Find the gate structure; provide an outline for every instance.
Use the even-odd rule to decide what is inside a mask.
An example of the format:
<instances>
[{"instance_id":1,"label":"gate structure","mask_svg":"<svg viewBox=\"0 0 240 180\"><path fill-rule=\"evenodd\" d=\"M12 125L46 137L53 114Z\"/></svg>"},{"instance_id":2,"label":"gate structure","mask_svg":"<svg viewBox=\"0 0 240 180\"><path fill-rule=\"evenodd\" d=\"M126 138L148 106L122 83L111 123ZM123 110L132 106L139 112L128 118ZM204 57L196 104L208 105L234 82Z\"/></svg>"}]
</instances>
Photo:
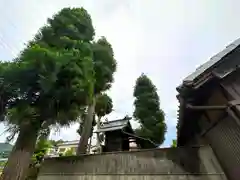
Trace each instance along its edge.
<instances>
[{"instance_id":1,"label":"gate structure","mask_svg":"<svg viewBox=\"0 0 240 180\"><path fill-rule=\"evenodd\" d=\"M222 51L213 57L207 62L201 66L193 73L184 79L182 84L176 89L179 93L177 97L180 103L178 117L178 123L177 127L178 131L178 137L177 142L179 146L206 145L210 145L229 180L239 180L240 176L240 67L240 38L228 46Z\"/></svg>"}]
</instances>

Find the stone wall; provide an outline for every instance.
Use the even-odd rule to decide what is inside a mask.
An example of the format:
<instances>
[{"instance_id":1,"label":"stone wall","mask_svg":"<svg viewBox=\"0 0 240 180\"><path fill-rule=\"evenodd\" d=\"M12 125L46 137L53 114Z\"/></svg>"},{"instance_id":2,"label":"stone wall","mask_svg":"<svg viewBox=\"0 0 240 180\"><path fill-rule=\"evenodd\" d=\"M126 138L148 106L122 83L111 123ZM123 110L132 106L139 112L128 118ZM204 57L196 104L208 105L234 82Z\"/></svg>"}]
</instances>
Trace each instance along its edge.
<instances>
[{"instance_id":1,"label":"stone wall","mask_svg":"<svg viewBox=\"0 0 240 180\"><path fill-rule=\"evenodd\" d=\"M210 180L226 180L222 170L212 151L209 147L196 147L192 148L172 148L148 150L129 152L124 152L108 153L100 155L88 155L68 157L63 157L46 159L40 170L38 180L116 180L151 180L155 179L168 180Z\"/></svg>"}]
</instances>

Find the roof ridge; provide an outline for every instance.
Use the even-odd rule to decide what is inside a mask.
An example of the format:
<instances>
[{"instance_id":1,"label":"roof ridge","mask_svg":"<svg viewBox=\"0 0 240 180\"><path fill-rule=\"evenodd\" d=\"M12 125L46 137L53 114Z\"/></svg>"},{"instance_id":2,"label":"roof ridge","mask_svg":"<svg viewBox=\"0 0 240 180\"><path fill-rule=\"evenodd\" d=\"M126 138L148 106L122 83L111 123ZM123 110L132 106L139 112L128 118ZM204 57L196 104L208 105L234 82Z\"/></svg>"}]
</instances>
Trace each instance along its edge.
<instances>
[{"instance_id":1,"label":"roof ridge","mask_svg":"<svg viewBox=\"0 0 240 180\"><path fill-rule=\"evenodd\" d=\"M217 63L221 61L224 57L235 49L239 46L240 46L240 38L237 39L228 45L222 50L218 53L213 56L207 61L201 65L196 68L194 72L193 72L185 78L184 78L183 82L191 82L193 81L199 76L215 65Z\"/></svg>"},{"instance_id":2,"label":"roof ridge","mask_svg":"<svg viewBox=\"0 0 240 180\"><path fill-rule=\"evenodd\" d=\"M107 121L103 122L103 124L107 124L119 121L129 121L131 119L122 118L124 119L119 119Z\"/></svg>"}]
</instances>

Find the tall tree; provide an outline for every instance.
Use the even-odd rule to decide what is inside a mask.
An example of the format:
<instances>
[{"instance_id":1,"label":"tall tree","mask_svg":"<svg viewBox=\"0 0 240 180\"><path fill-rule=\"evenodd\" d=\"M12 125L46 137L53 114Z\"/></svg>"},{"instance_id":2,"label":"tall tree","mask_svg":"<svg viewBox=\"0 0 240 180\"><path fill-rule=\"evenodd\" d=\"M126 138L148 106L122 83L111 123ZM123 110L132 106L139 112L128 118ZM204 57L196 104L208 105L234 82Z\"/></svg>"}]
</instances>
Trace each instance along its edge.
<instances>
[{"instance_id":1,"label":"tall tree","mask_svg":"<svg viewBox=\"0 0 240 180\"><path fill-rule=\"evenodd\" d=\"M82 8L65 8L48 20L47 25L40 29L39 33L35 37L21 53L18 58L12 62L0 63L0 115L2 120L6 121L11 125L15 125L19 131L17 140L10 156L1 176L1 180L24 180L29 166L32 155L34 151L36 142L40 131L45 129L54 124L66 125L76 120L81 113L81 109L86 106L89 95L92 91L93 67L93 55L90 42L93 40L94 32L90 15Z\"/></svg>"},{"instance_id":2,"label":"tall tree","mask_svg":"<svg viewBox=\"0 0 240 180\"><path fill-rule=\"evenodd\" d=\"M136 130L136 134L141 137L146 138L150 140L156 144L162 144L165 138L166 126L164 118L164 113L160 108L159 97L157 93L157 90L155 86L149 78L144 74L142 74L136 81L136 83L133 94L135 98L134 104L135 106L134 114L133 115L136 120L140 123L140 128ZM139 145L143 148L150 148L148 147L144 147L148 145L146 145L143 143Z\"/></svg>"},{"instance_id":3,"label":"tall tree","mask_svg":"<svg viewBox=\"0 0 240 180\"><path fill-rule=\"evenodd\" d=\"M93 129L96 124L99 129L101 118L104 116L111 113L113 108L112 99L105 93L101 93L103 94L99 94L96 98L95 114L94 119L92 123L92 127L90 137L90 144L91 146L91 140L93 133ZM78 128L77 133L81 136L82 136L84 125L86 118L86 113L85 113L81 115L83 116L81 118L80 116L80 121L79 130ZM97 134L97 145L100 146L99 143L100 142L99 138L99 134ZM88 147L90 148L90 146Z\"/></svg>"},{"instance_id":4,"label":"tall tree","mask_svg":"<svg viewBox=\"0 0 240 180\"><path fill-rule=\"evenodd\" d=\"M84 112L79 119L79 129L78 127L77 132L81 138L81 135L82 137L84 125L86 120L87 113L85 110ZM90 152L91 144L91 142L93 134L94 127L96 124L96 120L94 115L93 114L92 126L90 134L90 140L88 148L89 153Z\"/></svg>"},{"instance_id":5,"label":"tall tree","mask_svg":"<svg viewBox=\"0 0 240 180\"><path fill-rule=\"evenodd\" d=\"M87 115L86 116L86 121L84 122L84 126L81 138L80 139L77 154L82 154L86 153L87 146L89 137L91 136L92 123L95 112L96 98L99 95L110 88L113 81L113 75L116 70L116 62L111 44L107 41L105 37L102 37L102 38L92 44L93 54L94 69L95 77L93 87L92 95L90 95L91 98L89 102Z\"/></svg>"},{"instance_id":6,"label":"tall tree","mask_svg":"<svg viewBox=\"0 0 240 180\"><path fill-rule=\"evenodd\" d=\"M102 94L98 96L97 95L96 101L96 105L95 109L97 117L97 129L99 129L100 128L101 118L105 116L106 115L111 113L113 109L112 99L106 94L104 94L106 93ZM101 153L102 149L101 151L100 138L100 133L97 133L97 146L100 153Z\"/></svg>"},{"instance_id":7,"label":"tall tree","mask_svg":"<svg viewBox=\"0 0 240 180\"><path fill-rule=\"evenodd\" d=\"M86 119L87 112L84 112L79 119L79 128L77 130L78 135L79 133L79 136L82 136L84 126ZM91 137L93 132L93 127L96 125L95 116L92 122L92 126L91 133L90 137Z\"/></svg>"}]
</instances>

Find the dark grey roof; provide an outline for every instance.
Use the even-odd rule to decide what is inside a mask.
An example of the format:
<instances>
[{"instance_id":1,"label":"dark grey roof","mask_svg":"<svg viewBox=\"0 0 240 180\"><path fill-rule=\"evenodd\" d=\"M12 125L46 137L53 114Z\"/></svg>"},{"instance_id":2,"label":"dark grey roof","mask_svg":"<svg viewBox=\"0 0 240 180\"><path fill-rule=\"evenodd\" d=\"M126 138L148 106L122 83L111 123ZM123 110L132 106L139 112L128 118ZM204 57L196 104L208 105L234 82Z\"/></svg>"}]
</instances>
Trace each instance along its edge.
<instances>
[{"instance_id":1,"label":"dark grey roof","mask_svg":"<svg viewBox=\"0 0 240 180\"><path fill-rule=\"evenodd\" d=\"M128 125L129 121L129 119L121 119L117 120L105 122L100 126L100 129L95 131L96 132L102 132L111 131L118 130L122 129Z\"/></svg>"},{"instance_id":2,"label":"dark grey roof","mask_svg":"<svg viewBox=\"0 0 240 180\"><path fill-rule=\"evenodd\" d=\"M214 56L208 61L196 69L196 71L191 74L184 79L183 82L189 82L193 81L200 75L213 66L217 63L225 56L236 48L240 45L240 38L236 40L226 47L225 49Z\"/></svg>"}]
</instances>

